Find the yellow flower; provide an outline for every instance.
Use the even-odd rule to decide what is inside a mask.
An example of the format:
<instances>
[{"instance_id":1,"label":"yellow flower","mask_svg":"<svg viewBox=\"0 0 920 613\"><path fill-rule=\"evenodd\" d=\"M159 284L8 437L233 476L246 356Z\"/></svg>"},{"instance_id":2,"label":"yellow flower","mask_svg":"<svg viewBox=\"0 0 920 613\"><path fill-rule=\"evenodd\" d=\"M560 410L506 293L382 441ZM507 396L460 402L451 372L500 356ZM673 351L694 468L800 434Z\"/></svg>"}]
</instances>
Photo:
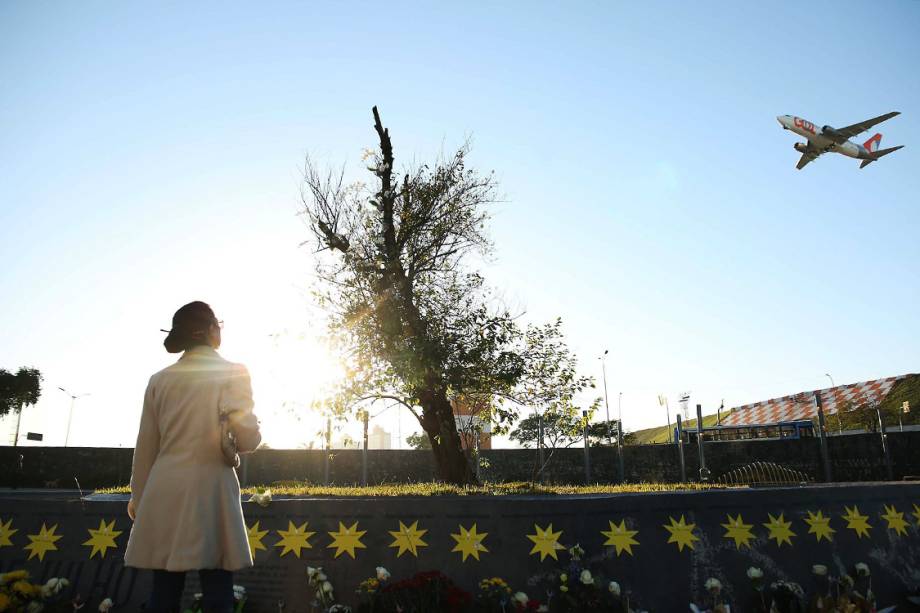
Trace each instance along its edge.
<instances>
[{"instance_id":1,"label":"yellow flower","mask_svg":"<svg viewBox=\"0 0 920 613\"><path fill-rule=\"evenodd\" d=\"M11 571L7 573L0 575L0 585L6 584L12 582L29 578L29 573L24 570L19 570L15 571Z\"/></svg>"},{"instance_id":2,"label":"yellow flower","mask_svg":"<svg viewBox=\"0 0 920 613\"><path fill-rule=\"evenodd\" d=\"M12 590L22 595L27 597L33 594L35 590L34 586L24 580L19 580L12 584Z\"/></svg>"}]
</instances>

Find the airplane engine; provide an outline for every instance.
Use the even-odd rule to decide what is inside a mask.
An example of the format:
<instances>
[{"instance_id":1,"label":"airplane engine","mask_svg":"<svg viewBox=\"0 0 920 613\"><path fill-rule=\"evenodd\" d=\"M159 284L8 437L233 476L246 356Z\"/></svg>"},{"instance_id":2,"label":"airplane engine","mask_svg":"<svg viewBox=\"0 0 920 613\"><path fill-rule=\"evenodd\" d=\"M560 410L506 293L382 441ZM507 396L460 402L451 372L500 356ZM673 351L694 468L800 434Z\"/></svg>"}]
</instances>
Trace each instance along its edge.
<instances>
[{"instance_id":1,"label":"airplane engine","mask_svg":"<svg viewBox=\"0 0 920 613\"><path fill-rule=\"evenodd\" d=\"M796 142L793 146L795 150L801 153L805 153L808 144L804 143Z\"/></svg>"}]
</instances>

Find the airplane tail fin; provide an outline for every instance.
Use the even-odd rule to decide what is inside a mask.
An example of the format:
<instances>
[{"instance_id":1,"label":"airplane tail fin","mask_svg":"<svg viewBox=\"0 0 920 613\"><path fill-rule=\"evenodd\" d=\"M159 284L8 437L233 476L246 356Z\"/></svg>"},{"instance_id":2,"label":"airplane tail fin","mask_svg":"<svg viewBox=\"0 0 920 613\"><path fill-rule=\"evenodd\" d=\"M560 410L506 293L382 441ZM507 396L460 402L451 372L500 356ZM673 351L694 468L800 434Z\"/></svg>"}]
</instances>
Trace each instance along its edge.
<instances>
[{"instance_id":1,"label":"airplane tail fin","mask_svg":"<svg viewBox=\"0 0 920 613\"><path fill-rule=\"evenodd\" d=\"M877 133L863 143L863 147L869 152L872 153L876 153L881 143L882 135L881 133Z\"/></svg>"},{"instance_id":2,"label":"airplane tail fin","mask_svg":"<svg viewBox=\"0 0 920 613\"><path fill-rule=\"evenodd\" d=\"M900 149L903 148L903 145L879 150L872 152L874 157L870 159L863 160L860 166L861 169L880 158Z\"/></svg>"}]
</instances>

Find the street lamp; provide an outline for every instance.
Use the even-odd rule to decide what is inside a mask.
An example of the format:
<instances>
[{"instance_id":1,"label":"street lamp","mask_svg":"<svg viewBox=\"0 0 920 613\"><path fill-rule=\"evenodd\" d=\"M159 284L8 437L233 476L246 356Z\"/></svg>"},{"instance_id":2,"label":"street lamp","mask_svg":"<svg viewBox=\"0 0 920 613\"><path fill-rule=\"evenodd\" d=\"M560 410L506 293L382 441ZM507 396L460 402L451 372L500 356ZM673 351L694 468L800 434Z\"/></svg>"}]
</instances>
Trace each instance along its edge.
<instances>
[{"instance_id":1,"label":"street lamp","mask_svg":"<svg viewBox=\"0 0 920 613\"><path fill-rule=\"evenodd\" d=\"M833 378L829 373L825 373L825 376L829 378L833 391L834 389L835 409L835 413L837 417L838 425L838 433L842 434L842 424L840 416L841 407L839 405L837 392L836 385Z\"/></svg>"},{"instance_id":2,"label":"street lamp","mask_svg":"<svg viewBox=\"0 0 920 613\"><path fill-rule=\"evenodd\" d=\"M603 354L597 359L601 360L604 390L604 395L606 415L608 446L611 443L610 428L609 407L607 389L605 366L605 358L609 352L609 350L605 350Z\"/></svg>"},{"instance_id":3,"label":"street lamp","mask_svg":"<svg viewBox=\"0 0 920 613\"><path fill-rule=\"evenodd\" d=\"M618 438L617 445L618 459L619 479L622 484L625 480L625 472L623 452L622 448L623 444L622 427L622 419L621 402L623 393L619 391L618 398Z\"/></svg>"},{"instance_id":4,"label":"street lamp","mask_svg":"<svg viewBox=\"0 0 920 613\"><path fill-rule=\"evenodd\" d=\"M65 438L65 442L64 447L67 447L69 440L69 436L72 420L73 413L75 402L78 398L86 397L91 393L87 393L76 395L73 394L64 388L59 386L58 389L66 394L71 397L71 402L68 421L66 433Z\"/></svg>"}]
</instances>

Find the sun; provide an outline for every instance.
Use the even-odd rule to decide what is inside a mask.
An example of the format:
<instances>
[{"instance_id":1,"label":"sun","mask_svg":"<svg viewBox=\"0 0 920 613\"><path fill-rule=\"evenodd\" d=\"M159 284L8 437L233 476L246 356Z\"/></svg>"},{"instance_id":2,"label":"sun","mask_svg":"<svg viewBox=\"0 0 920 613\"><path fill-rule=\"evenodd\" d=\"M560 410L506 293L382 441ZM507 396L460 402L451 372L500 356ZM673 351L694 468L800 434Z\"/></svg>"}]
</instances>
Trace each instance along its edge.
<instances>
[{"instance_id":1,"label":"sun","mask_svg":"<svg viewBox=\"0 0 920 613\"><path fill-rule=\"evenodd\" d=\"M230 359L244 363L251 372L256 413L260 421L264 443L273 448L299 448L319 443L317 435L324 427L324 416L312 408L313 402L322 398L330 387L344 376L344 366L318 334L285 330L273 334L258 336L248 334L235 338L228 336L226 346L220 351Z\"/></svg>"}]
</instances>

